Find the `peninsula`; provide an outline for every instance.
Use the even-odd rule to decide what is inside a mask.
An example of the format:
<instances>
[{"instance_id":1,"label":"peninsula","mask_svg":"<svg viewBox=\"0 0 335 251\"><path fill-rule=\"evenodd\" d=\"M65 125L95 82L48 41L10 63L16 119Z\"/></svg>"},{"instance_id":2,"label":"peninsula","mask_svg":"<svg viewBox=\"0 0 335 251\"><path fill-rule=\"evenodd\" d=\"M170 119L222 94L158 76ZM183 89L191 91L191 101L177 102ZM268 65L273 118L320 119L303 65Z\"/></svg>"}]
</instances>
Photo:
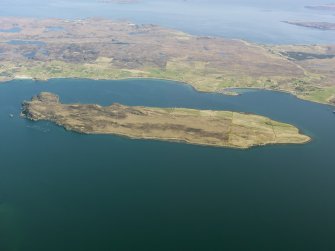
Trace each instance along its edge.
<instances>
[{"instance_id":1,"label":"peninsula","mask_svg":"<svg viewBox=\"0 0 335 251\"><path fill-rule=\"evenodd\" d=\"M296 21L283 21L288 24L289 24L303 27L316 29L323 30L335 30L335 23L325 22L314 22Z\"/></svg>"},{"instance_id":2,"label":"peninsula","mask_svg":"<svg viewBox=\"0 0 335 251\"><path fill-rule=\"evenodd\" d=\"M297 128L288 124L278 122L262 116L226 111L198 110L191 109L175 108L133 107L119 104L113 104L107 107L91 104L63 104L59 102L59 97L54 94L44 92L32 98L32 100L23 103L22 115L33 121L44 120L51 121L69 130L86 134L109 134L125 136L130 138L163 140L167 141L184 142L192 144L245 149L250 147L271 144L300 144L309 142L310 138L306 135L300 134Z\"/></svg>"},{"instance_id":3,"label":"peninsula","mask_svg":"<svg viewBox=\"0 0 335 251\"><path fill-rule=\"evenodd\" d=\"M322 103L335 104L335 69L335 44L329 45L263 45L251 43L246 41L204 36L195 36L179 31L150 24L140 25L129 22L97 18L73 20L17 18L0 18L0 81L5 81L24 78L42 80L53 78L123 79L128 78L153 78L173 80L190 84L198 91L223 93L234 88L256 88L288 92L300 98Z\"/></svg>"}]
</instances>

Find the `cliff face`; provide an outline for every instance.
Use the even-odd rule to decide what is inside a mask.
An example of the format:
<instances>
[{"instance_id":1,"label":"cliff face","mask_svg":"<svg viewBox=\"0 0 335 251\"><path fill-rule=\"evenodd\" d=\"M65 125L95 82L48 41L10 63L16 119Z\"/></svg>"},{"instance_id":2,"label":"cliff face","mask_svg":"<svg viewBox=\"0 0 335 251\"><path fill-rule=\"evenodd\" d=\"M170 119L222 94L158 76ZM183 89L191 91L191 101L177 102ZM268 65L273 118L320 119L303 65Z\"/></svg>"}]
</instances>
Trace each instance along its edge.
<instances>
[{"instance_id":1,"label":"cliff face","mask_svg":"<svg viewBox=\"0 0 335 251\"><path fill-rule=\"evenodd\" d=\"M53 94L45 92L44 92L32 98L31 102L23 102L22 107L22 115L31 120L32 120L36 121L41 119L42 116L44 118L41 113L35 112L37 111L33 109L35 103L42 103L50 105L55 105L59 104L59 97Z\"/></svg>"},{"instance_id":2,"label":"cliff face","mask_svg":"<svg viewBox=\"0 0 335 251\"><path fill-rule=\"evenodd\" d=\"M165 140L170 141L185 142L193 144L223 147L239 148L243 149L261 145L272 144L299 144L308 142L311 139L307 136L300 134L298 129L290 125L274 121L268 118L256 115L238 113L227 111L220 111L166 108L134 107L126 106L119 104L115 104L106 107L90 104L61 104L57 96L50 93L41 93L28 102L24 102L22 114L27 118L34 121L43 120L51 121L69 130L87 134L112 134L126 136L131 138Z\"/></svg>"}]
</instances>

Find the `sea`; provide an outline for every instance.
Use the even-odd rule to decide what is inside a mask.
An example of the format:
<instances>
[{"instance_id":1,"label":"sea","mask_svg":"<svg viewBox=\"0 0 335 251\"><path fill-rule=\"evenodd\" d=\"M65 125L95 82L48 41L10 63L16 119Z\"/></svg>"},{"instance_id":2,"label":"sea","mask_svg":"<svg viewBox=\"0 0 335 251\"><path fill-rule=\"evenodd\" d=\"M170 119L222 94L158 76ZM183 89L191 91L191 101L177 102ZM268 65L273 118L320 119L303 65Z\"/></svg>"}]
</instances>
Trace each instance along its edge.
<instances>
[{"instance_id":1,"label":"sea","mask_svg":"<svg viewBox=\"0 0 335 251\"><path fill-rule=\"evenodd\" d=\"M242 90L242 95L236 96L197 92L191 86L177 82L151 79L105 80L71 79L54 79L47 81L15 80L0 84L0 251L90 251L209 250L267 250L320 251L335 250L335 118L333 107L301 100L289 94L258 90ZM20 117L21 103L42 91L57 93L64 103L85 103L107 105L114 103L160 107L179 107L201 109L226 110L258 114L297 126L302 132L312 137L312 142L302 145L274 145L243 150L198 146L160 141L136 140L110 135L84 135L68 131L47 121L33 122ZM141 1L131 4L108 3L99 1L80 1L0 0L0 16L79 19L99 16L109 18L127 20L138 23L153 23L202 36L221 36L268 44L334 44L334 32L316 30L293 26L280 22L285 20L334 21L334 13L304 9L305 5L323 4L317 1L190 1Z\"/></svg>"}]
</instances>

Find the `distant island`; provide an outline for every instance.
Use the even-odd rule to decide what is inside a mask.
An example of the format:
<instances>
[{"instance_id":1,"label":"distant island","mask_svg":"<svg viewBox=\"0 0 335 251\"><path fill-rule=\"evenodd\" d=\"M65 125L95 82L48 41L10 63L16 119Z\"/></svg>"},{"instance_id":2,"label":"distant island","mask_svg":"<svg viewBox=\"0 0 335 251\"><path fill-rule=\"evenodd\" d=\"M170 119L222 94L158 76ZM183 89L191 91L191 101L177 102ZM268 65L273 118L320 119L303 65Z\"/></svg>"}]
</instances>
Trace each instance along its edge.
<instances>
[{"instance_id":1,"label":"distant island","mask_svg":"<svg viewBox=\"0 0 335 251\"><path fill-rule=\"evenodd\" d=\"M325 45L262 45L240 40L226 39L219 37L195 36L176 30L165 28L151 24L140 25L124 21L119 21L97 18L70 20L60 19L2 18L0 20L0 81L8 81L14 79L26 79L47 80L51 78L123 79L130 78L151 78L173 80L189 84L199 91L233 94L230 90L237 88L255 88L288 92L300 98L322 103L335 104L335 73L334 69L335 61L335 44Z\"/></svg>"},{"instance_id":2,"label":"distant island","mask_svg":"<svg viewBox=\"0 0 335 251\"><path fill-rule=\"evenodd\" d=\"M308 136L300 134L298 129L291 125L278 122L262 116L226 111L199 110L178 108L162 108L126 106L119 104L113 104L107 107L91 104L61 104L57 95L43 92L29 101L23 103L23 109L22 113L25 117L34 121L43 120L51 121L72 131L88 134L111 134L125 136L138 139L150 139L183 142L200 145L246 149L254 146L258 146L270 144L301 144L311 141Z\"/></svg>"},{"instance_id":3,"label":"distant island","mask_svg":"<svg viewBox=\"0 0 335 251\"><path fill-rule=\"evenodd\" d=\"M305 6L305 8L316 10L334 11L335 11L335 4L327 4L323 5L309 6Z\"/></svg>"},{"instance_id":4,"label":"distant island","mask_svg":"<svg viewBox=\"0 0 335 251\"><path fill-rule=\"evenodd\" d=\"M110 3L125 4L132 4L140 2L137 0L97 0L97 2L102 3Z\"/></svg>"},{"instance_id":5,"label":"distant island","mask_svg":"<svg viewBox=\"0 0 335 251\"><path fill-rule=\"evenodd\" d=\"M284 21L285 23L308 28L312 28L322 30L335 30L335 23L323 22L312 22L294 21Z\"/></svg>"}]
</instances>

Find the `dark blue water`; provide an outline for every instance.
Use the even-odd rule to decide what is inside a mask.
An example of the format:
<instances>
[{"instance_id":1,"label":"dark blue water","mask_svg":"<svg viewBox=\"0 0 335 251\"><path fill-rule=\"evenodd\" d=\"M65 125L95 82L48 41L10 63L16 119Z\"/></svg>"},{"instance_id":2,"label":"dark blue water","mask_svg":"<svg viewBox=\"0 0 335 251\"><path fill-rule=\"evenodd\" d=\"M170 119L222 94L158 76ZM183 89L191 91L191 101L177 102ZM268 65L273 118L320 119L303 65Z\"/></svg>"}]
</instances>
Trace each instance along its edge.
<instances>
[{"instance_id":1,"label":"dark blue water","mask_svg":"<svg viewBox=\"0 0 335 251\"><path fill-rule=\"evenodd\" d=\"M232 97L215 94L198 93L189 86L173 82L149 80L101 81L68 79L43 82L13 81L0 86L0 251L8 251L141 250L335 250L335 167L334 163L335 131L335 118L330 107L299 100L290 95L265 91L252 91L237 97ZM203 109L231 110L256 113L296 125L314 138L308 145L286 145L255 148L246 151L196 146L164 142L133 140L115 136L83 135L69 132L48 122L32 122L19 118L20 103L41 91L49 91L59 94L64 102L98 103L106 106L117 101L123 104L168 107L185 107Z\"/></svg>"},{"instance_id":2,"label":"dark blue water","mask_svg":"<svg viewBox=\"0 0 335 251\"><path fill-rule=\"evenodd\" d=\"M166 0L141 0L136 4L128 4L104 3L94 0L9 0L0 0L0 16L9 16L47 18L51 17L75 19L79 18L100 17L128 20L138 23L149 23L158 24L198 35L222 36L230 38L243 39L259 43L284 44L333 44L335 40L335 31L324 31L295 26L284 23L281 21L316 21L335 22L334 12L318 11L304 8L305 5L311 5L324 4L324 1L316 0L282 0L278 1L260 0Z\"/></svg>"}]
</instances>

